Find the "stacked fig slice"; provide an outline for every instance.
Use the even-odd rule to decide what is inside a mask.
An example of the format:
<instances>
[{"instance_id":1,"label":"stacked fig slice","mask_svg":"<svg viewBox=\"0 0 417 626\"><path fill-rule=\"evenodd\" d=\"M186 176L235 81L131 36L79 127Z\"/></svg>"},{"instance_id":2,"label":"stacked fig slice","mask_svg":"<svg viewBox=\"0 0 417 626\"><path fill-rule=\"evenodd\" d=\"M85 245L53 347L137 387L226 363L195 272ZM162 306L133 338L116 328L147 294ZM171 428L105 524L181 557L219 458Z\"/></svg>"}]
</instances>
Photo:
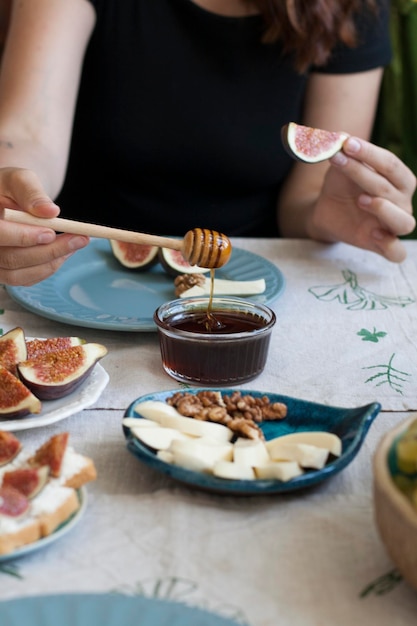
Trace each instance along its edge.
<instances>
[{"instance_id":1,"label":"stacked fig slice","mask_svg":"<svg viewBox=\"0 0 417 626\"><path fill-rule=\"evenodd\" d=\"M0 429L0 555L9 554L23 546L37 541L51 534L79 510L80 502L78 490L98 476L92 459L77 452L69 444L69 432L63 432L53 435L32 453L26 450L14 434Z\"/></svg>"},{"instance_id":2,"label":"stacked fig slice","mask_svg":"<svg viewBox=\"0 0 417 626\"><path fill-rule=\"evenodd\" d=\"M78 337L55 337L47 339L35 339L27 340L22 327L16 327L0 337L0 418L20 418L30 414L37 414L41 412L43 400L53 400L61 398L69 394L79 387L90 374L97 362L107 354L106 346L96 343L89 343Z\"/></svg>"}]
</instances>

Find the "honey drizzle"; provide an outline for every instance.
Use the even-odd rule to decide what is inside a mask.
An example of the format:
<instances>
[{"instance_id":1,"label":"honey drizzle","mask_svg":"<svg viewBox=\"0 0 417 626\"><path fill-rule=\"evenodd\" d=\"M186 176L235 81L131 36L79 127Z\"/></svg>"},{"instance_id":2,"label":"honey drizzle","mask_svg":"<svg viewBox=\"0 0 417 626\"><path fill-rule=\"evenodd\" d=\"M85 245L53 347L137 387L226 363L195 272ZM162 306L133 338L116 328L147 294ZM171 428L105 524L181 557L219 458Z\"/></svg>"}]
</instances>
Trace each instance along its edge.
<instances>
[{"instance_id":1,"label":"honey drizzle","mask_svg":"<svg viewBox=\"0 0 417 626\"><path fill-rule=\"evenodd\" d=\"M212 308L214 289L214 285L215 271L212 267L210 270L210 291L206 317L205 322L205 327L208 332L212 331L216 331L224 326L220 321L216 319L212 312Z\"/></svg>"}]
</instances>

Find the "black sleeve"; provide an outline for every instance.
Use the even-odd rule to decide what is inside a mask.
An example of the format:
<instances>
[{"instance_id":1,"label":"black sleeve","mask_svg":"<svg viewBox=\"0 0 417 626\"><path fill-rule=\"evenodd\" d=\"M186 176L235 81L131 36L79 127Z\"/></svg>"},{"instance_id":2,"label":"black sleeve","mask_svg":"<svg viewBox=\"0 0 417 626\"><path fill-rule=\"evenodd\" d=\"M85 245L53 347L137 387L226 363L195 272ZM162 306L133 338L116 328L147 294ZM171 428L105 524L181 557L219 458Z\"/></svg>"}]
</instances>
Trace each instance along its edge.
<instances>
[{"instance_id":1,"label":"black sleeve","mask_svg":"<svg viewBox=\"0 0 417 626\"><path fill-rule=\"evenodd\" d=\"M350 48L344 45L340 45L336 47L329 62L324 67L312 67L312 71L324 73L348 73L365 71L388 65L392 56L389 22L390 16L390 3L386 0L379 0L377 14L368 12L359 14L357 19L358 35L358 45L354 48Z\"/></svg>"}]
</instances>

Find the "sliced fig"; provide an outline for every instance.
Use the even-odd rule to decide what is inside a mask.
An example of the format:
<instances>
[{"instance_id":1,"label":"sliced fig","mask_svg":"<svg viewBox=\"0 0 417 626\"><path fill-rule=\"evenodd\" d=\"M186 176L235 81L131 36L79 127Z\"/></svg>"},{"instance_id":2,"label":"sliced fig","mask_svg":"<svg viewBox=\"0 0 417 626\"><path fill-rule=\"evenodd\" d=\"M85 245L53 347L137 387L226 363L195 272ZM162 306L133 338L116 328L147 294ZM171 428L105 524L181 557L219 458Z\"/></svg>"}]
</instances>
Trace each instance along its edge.
<instances>
[{"instance_id":1,"label":"sliced fig","mask_svg":"<svg viewBox=\"0 0 417 626\"><path fill-rule=\"evenodd\" d=\"M0 515L2 515L13 518L18 518L25 514L29 507L29 499L13 487L1 486L0 489Z\"/></svg>"},{"instance_id":2,"label":"sliced fig","mask_svg":"<svg viewBox=\"0 0 417 626\"><path fill-rule=\"evenodd\" d=\"M33 467L49 466L50 475L55 478L59 477L61 470L64 457L68 442L69 436L69 432L64 432L53 436L44 443L41 447L37 449L35 453L28 461L29 465Z\"/></svg>"},{"instance_id":3,"label":"sliced fig","mask_svg":"<svg viewBox=\"0 0 417 626\"><path fill-rule=\"evenodd\" d=\"M48 480L50 469L48 465L44 465L39 467L19 468L5 472L3 478L2 487L12 487L28 498L31 499L41 492Z\"/></svg>"},{"instance_id":4,"label":"sliced fig","mask_svg":"<svg viewBox=\"0 0 417 626\"><path fill-rule=\"evenodd\" d=\"M18 438L12 433L5 431L0 431L0 466L6 465L12 461L18 454L22 450L22 445Z\"/></svg>"},{"instance_id":5,"label":"sliced fig","mask_svg":"<svg viewBox=\"0 0 417 626\"><path fill-rule=\"evenodd\" d=\"M74 391L89 375L97 362L108 353L105 346L97 343L86 343L81 345L72 346L64 349L39 355L33 359L18 364L18 374L23 383L41 400L58 399Z\"/></svg>"},{"instance_id":6,"label":"sliced fig","mask_svg":"<svg viewBox=\"0 0 417 626\"><path fill-rule=\"evenodd\" d=\"M189 264L184 258L181 252L179 251L166 248L160 248L158 253L159 261L166 272L171 276L175 277L179 275L194 273L208 273L211 269Z\"/></svg>"},{"instance_id":7,"label":"sliced fig","mask_svg":"<svg viewBox=\"0 0 417 626\"><path fill-rule=\"evenodd\" d=\"M85 340L79 337L69 336L63 336L61 337L56 337L44 339L34 339L26 341L27 356L19 360L21 361L30 360L42 354L62 349L76 345L80 345L86 343Z\"/></svg>"},{"instance_id":8,"label":"sliced fig","mask_svg":"<svg viewBox=\"0 0 417 626\"><path fill-rule=\"evenodd\" d=\"M17 374L16 365L17 363L27 358L27 351L24 330L20 327L16 327L0 337L0 365L6 368L14 374Z\"/></svg>"},{"instance_id":9,"label":"sliced fig","mask_svg":"<svg viewBox=\"0 0 417 626\"><path fill-rule=\"evenodd\" d=\"M116 259L125 267L142 271L148 269L158 262L158 246L151 246L151 245L122 242L115 240L110 240L112 251Z\"/></svg>"},{"instance_id":10,"label":"sliced fig","mask_svg":"<svg viewBox=\"0 0 417 626\"><path fill-rule=\"evenodd\" d=\"M42 407L41 402L26 386L25 384L5 368L0 367L0 418L21 418L29 414L35 414L40 413Z\"/></svg>"},{"instance_id":11,"label":"sliced fig","mask_svg":"<svg viewBox=\"0 0 417 626\"><path fill-rule=\"evenodd\" d=\"M281 132L283 144L290 156L298 160L310 163L316 163L330 158L340 151L345 140L350 136L344 132L336 132L300 125L293 122L283 126Z\"/></svg>"}]
</instances>

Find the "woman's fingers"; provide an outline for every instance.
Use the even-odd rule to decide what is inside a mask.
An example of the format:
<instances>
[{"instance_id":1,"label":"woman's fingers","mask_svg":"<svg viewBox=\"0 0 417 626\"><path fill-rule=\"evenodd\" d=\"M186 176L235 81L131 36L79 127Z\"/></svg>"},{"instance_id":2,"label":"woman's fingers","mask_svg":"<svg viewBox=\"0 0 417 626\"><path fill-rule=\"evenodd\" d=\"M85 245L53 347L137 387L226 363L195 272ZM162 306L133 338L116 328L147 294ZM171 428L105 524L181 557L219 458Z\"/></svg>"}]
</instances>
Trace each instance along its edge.
<instances>
[{"instance_id":1,"label":"woman's fingers","mask_svg":"<svg viewBox=\"0 0 417 626\"><path fill-rule=\"evenodd\" d=\"M36 174L30 170L18 168L1 168L0 173L1 190L0 195L0 207L18 209L26 211L40 217L56 217L59 213L59 208L46 194Z\"/></svg>"},{"instance_id":2,"label":"woman's fingers","mask_svg":"<svg viewBox=\"0 0 417 626\"><path fill-rule=\"evenodd\" d=\"M408 167L395 155L391 152L361 139L350 137L343 146L343 152L340 152L331 159L332 164L343 168L346 174L365 192L373 196L378 196L389 199L403 208L411 211L411 197L416 188L416 177Z\"/></svg>"},{"instance_id":3,"label":"woman's fingers","mask_svg":"<svg viewBox=\"0 0 417 626\"><path fill-rule=\"evenodd\" d=\"M63 234L54 237L53 243L41 245L29 245L25 244L21 247L14 243L8 246L0 245L0 283L12 285L30 285L46 278L54 273L71 254L87 245L89 241L88 237L75 235ZM27 227L36 231L37 227ZM23 242L28 238L23 234ZM0 230L5 223L1 221Z\"/></svg>"},{"instance_id":4,"label":"woman's fingers","mask_svg":"<svg viewBox=\"0 0 417 626\"><path fill-rule=\"evenodd\" d=\"M413 231L416 225L416 220L412 215L388 200L380 197L373 197L367 194L361 194L358 199L358 206L369 214L373 215L384 225L386 229L398 236L405 235Z\"/></svg>"}]
</instances>

